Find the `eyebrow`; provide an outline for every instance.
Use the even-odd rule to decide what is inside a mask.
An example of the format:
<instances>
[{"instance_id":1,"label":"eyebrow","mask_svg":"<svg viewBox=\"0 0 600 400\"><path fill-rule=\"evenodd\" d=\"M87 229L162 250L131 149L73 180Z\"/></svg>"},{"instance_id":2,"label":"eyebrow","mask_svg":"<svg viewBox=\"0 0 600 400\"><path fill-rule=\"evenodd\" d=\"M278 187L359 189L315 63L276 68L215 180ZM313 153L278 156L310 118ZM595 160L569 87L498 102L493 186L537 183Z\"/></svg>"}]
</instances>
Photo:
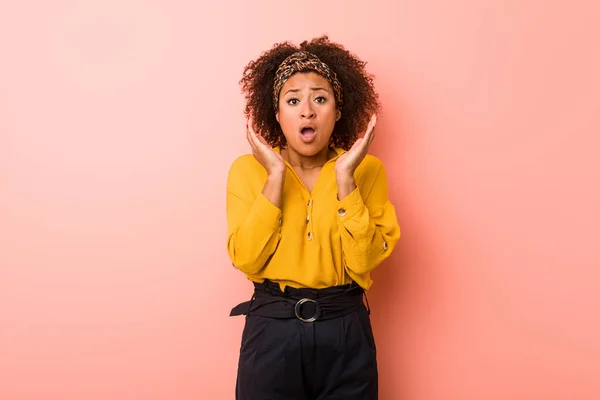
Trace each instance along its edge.
<instances>
[{"instance_id":1,"label":"eyebrow","mask_svg":"<svg viewBox=\"0 0 600 400\"><path fill-rule=\"evenodd\" d=\"M328 92L329 92L326 88L322 87L311 87L312 92L313 91L317 91L322 90ZM283 94L298 92L301 90L299 89L289 89Z\"/></svg>"}]
</instances>

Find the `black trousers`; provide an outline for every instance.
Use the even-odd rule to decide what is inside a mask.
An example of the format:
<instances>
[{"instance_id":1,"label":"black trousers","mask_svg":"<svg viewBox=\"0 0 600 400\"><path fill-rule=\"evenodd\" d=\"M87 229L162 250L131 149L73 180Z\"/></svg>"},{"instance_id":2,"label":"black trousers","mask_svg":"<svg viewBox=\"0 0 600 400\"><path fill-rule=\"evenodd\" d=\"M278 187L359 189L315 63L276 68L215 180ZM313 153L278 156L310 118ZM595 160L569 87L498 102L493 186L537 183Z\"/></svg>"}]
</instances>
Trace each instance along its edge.
<instances>
[{"instance_id":1,"label":"black trousers","mask_svg":"<svg viewBox=\"0 0 600 400\"><path fill-rule=\"evenodd\" d=\"M362 302L355 301L358 295L362 299L362 290L356 284L318 290L288 288L284 294L279 290L279 286L268 281L262 285L257 285L254 301L259 304L257 308L248 303L248 311L243 333L239 360L236 393L236 400L376 400L378 396L378 376L375 344L368 311ZM315 299L317 303L309 301L298 307L297 299ZM319 316L315 321L307 322L315 315ZM338 303L342 296L347 296L341 300L347 303ZM335 306L327 307L336 302Z\"/></svg>"}]
</instances>

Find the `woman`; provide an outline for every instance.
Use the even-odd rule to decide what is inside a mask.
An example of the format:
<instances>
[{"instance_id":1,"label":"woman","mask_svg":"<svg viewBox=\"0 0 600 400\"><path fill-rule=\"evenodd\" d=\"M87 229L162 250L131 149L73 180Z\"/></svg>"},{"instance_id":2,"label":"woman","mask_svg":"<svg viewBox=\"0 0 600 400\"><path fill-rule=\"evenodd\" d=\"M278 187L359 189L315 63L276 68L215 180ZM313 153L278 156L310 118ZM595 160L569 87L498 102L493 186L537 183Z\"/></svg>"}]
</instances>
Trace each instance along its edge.
<instances>
[{"instance_id":1,"label":"woman","mask_svg":"<svg viewBox=\"0 0 600 400\"><path fill-rule=\"evenodd\" d=\"M245 112L249 116L246 135L253 152L237 159L231 167L227 184L228 252L234 266L254 282L255 290L252 299L235 307L230 315L246 315L239 360L236 398L242 400L289 399L320 399L368 400L377 398L378 381L375 345L368 311L363 302L364 291L373 284L369 273L390 255L400 237L400 231L394 207L389 201L386 173L381 161L366 153L374 137L378 101L371 76L364 70L365 64L340 45L330 42L325 35L296 47L288 43L278 44L247 65L241 82L246 98ZM364 137L357 136L366 129Z\"/></svg>"}]
</instances>

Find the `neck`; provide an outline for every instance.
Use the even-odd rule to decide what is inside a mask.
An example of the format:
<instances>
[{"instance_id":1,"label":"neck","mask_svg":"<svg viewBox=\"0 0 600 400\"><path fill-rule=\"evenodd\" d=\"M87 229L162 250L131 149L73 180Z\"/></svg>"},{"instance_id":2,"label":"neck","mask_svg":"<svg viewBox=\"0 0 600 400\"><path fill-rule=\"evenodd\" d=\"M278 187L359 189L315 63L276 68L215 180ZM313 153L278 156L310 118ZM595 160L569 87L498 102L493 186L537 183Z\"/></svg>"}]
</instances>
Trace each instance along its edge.
<instances>
[{"instance_id":1,"label":"neck","mask_svg":"<svg viewBox=\"0 0 600 400\"><path fill-rule=\"evenodd\" d=\"M323 149L316 154L312 156L305 156L298 153L292 149L288 147L281 149L281 154L284 159L293 166L302 168L303 169L312 169L322 167L327 161L333 157L332 153L336 153L328 147Z\"/></svg>"}]
</instances>

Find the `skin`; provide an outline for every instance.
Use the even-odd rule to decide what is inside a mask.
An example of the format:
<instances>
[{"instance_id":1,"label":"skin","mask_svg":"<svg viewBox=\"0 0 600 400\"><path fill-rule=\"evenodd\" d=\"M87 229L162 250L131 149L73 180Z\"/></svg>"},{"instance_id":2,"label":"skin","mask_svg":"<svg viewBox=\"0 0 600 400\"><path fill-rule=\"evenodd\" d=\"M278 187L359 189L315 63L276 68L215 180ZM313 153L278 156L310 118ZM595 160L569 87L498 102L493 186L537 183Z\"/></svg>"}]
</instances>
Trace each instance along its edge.
<instances>
[{"instance_id":1,"label":"skin","mask_svg":"<svg viewBox=\"0 0 600 400\"><path fill-rule=\"evenodd\" d=\"M267 172L268 177L261 193L275 205L281 209L281 195L285 178L286 166L285 161L292 165L309 191L312 190L322 166L337 154L329 149L330 139L336 122L341 116L341 112L336 107L334 92L328 81L318 73L311 72L307 73L296 73L283 85L279 99L279 108L276 116L288 144L279 154L272 149L261 135L254 132L252 118L248 119L246 135L254 156ZM373 115L368 125L365 135L357 140L350 150L340 156L336 161L335 170L339 201L356 189L354 172L365 157L374 138L376 116ZM301 128L307 124L314 126L316 133L315 139L309 143L302 141Z\"/></svg>"}]
</instances>

